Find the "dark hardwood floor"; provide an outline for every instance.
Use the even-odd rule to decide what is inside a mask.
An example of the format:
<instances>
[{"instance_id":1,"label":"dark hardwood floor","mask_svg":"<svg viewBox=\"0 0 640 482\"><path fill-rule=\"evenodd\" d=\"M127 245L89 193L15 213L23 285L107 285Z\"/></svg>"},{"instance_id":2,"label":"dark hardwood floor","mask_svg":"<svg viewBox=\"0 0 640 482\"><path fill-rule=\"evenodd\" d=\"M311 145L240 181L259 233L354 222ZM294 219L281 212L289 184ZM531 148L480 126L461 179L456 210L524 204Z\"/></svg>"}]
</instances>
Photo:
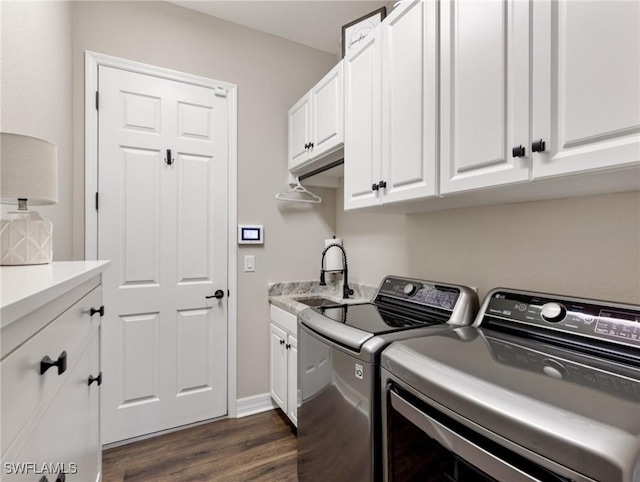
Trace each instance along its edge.
<instances>
[{"instance_id":1,"label":"dark hardwood floor","mask_svg":"<svg viewBox=\"0 0 640 482\"><path fill-rule=\"evenodd\" d=\"M239 419L225 419L103 451L103 482L219 481L224 482L249 481L284 481L297 482L296 447L296 438L281 412L272 410L263 413Z\"/></svg>"}]
</instances>

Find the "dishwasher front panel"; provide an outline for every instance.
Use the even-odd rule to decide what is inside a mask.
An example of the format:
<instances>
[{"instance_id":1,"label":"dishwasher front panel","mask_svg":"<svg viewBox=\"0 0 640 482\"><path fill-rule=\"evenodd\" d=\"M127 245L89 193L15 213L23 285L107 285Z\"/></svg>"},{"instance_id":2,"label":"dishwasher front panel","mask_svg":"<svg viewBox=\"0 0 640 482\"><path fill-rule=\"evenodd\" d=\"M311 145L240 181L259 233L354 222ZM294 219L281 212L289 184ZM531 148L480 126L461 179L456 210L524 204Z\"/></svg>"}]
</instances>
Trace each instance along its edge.
<instances>
[{"instance_id":1,"label":"dishwasher front panel","mask_svg":"<svg viewBox=\"0 0 640 482\"><path fill-rule=\"evenodd\" d=\"M375 480L373 459L381 454L374 454L374 435L378 423L374 413L377 405L374 398L378 393L377 365L364 362L349 354L349 350L330 346L322 336L312 332L305 326L299 325L299 386L301 390L301 405L298 412L298 474L300 482L313 482L339 481L351 482Z\"/></svg>"}]
</instances>

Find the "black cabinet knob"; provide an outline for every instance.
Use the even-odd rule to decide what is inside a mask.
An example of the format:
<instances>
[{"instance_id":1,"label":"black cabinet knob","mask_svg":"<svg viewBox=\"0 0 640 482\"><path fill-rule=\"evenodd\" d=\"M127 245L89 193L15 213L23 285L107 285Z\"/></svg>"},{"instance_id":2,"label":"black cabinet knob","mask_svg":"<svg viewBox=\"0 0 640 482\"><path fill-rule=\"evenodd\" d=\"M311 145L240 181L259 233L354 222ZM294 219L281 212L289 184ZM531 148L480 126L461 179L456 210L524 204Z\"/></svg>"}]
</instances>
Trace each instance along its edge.
<instances>
[{"instance_id":1,"label":"black cabinet knob","mask_svg":"<svg viewBox=\"0 0 640 482\"><path fill-rule=\"evenodd\" d=\"M285 341L281 339L282 340L279 340L280 345L284 345L285 343Z\"/></svg>"},{"instance_id":2,"label":"black cabinet knob","mask_svg":"<svg viewBox=\"0 0 640 482\"><path fill-rule=\"evenodd\" d=\"M513 157L515 158L520 157L524 157L525 155L525 147L521 145L520 146L514 147L513 146L512 153Z\"/></svg>"},{"instance_id":3,"label":"black cabinet knob","mask_svg":"<svg viewBox=\"0 0 640 482\"><path fill-rule=\"evenodd\" d=\"M49 356L45 356L40 363L40 375L44 374L48 369L54 367L54 366L58 368L58 375L62 374L66 371L67 367L67 352L63 351L55 362Z\"/></svg>"},{"instance_id":4,"label":"black cabinet knob","mask_svg":"<svg viewBox=\"0 0 640 482\"><path fill-rule=\"evenodd\" d=\"M379 184L375 183L373 184L372 185L372 191L378 191L379 189Z\"/></svg>"},{"instance_id":5,"label":"black cabinet knob","mask_svg":"<svg viewBox=\"0 0 640 482\"><path fill-rule=\"evenodd\" d=\"M99 307L101 308L91 308L90 311L90 316L92 316L98 313L100 314L100 317L104 316L104 305L103 305Z\"/></svg>"},{"instance_id":6,"label":"black cabinet knob","mask_svg":"<svg viewBox=\"0 0 640 482\"><path fill-rule=\"evenodd\" d=\"M545 141L541 139L532 143L532 152L544 152L546 147L545 142Z\"/></svg>"},{"instance_id":7,"label":"black cabinet knob","mask_svg":"<svg viewBox=\"0 0 640 482\"><path fill-rule=\"evenodd\" d=\"M92 385L95 382L97 382L97 385L100 386L102 382L102 372L99 372L98 376L96 377L95 377L91 375L88 378L88 386Z\"/></svg>"},{"instance_id":8,"label":"black cabinet knob","mask_svg":"<svg viewBox=\"0 0 640 482\"><path fill-rule=\"evenodd\" d=\"M224 297L224 291L219 289L215 291L214 295L206 296L205 297L206 299L217 298L215 299L220 299Z\"/></svg>"},{"instance_id":9,"label":"black cabinet knob","mask_svg":"<svg viewBox=\"0 0 640 482\"><path fill-rule=\"evenodd\" d=\"M291 347L291 345L290 344L286 344L285 348L288 349L292 348Z\"/></svg>"},{"instance_id":10,"label":"black cabinet knob","mask_svg":"<svg viewBox=\"0 0 640 482\"><path fill-rule=\"evenodd\" d=\"M308 150L309 148L309 143L306 143L304 146L305 150Z\"/></svg>"},{"instance_id":11,"label":"black cabinet knob","mask_svg":"<svg viewBox=\"0 0 640 482\"><path fill-rule=\"evenodd\" d=\"M379 187L382 189L386 189L387 185L386 181L380 181L379 183Z\"/></svg>"},{"instance_id":12,"label":"black cabinet knob","mask_svg":"<svg viewBox=\"0 0 640 482\"><path fill-rule=\"evenodd\" d=\"M313 148L314 147L314 143L312 141L309 145L310 148Z\"/></svg>"}]
</instances>

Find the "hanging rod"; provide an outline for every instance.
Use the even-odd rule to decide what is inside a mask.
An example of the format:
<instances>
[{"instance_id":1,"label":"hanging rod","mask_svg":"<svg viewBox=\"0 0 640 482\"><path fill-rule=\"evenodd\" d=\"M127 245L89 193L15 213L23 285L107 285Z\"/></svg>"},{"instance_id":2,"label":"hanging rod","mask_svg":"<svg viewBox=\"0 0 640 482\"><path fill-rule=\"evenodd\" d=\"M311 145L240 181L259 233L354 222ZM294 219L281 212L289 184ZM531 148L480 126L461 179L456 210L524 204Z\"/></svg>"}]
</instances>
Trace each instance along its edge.
<instances>
[{"instance_id":1,"label":"hanging rod","mask_svg":"<svg viewBox=\"0 0 640 482\"><path fill-rule=\"evenodd\" d=\"M333 168L344 164L344 158L330 163L325 166L316 169L298 177L299 182L304 180Z\"/></svg>"}]
</instances>

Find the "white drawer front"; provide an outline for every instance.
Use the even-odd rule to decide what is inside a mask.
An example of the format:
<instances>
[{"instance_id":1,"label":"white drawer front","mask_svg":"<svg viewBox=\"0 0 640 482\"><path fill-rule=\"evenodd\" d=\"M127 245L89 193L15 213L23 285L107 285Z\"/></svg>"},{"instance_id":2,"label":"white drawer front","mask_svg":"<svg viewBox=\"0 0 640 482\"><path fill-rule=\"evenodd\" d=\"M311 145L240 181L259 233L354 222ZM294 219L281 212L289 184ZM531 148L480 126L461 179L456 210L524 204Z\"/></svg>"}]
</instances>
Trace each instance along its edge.
<instances>
[{"instance_id":1,"label":"white drawer front","mask_svg":"<svg viewBox=\"0 0 640 482\"><path fill-rule=\"evenodd\" d=\"M286 330L293 335L297 335L297 315L288 312L284 310L273 305L271 305L270 314L271 320L278 325Z\"/></svg>"},{"instance_id":2,"label":"white drawer front","mask_svg":"<svg viewBox=\"0 0 640 482\"><path fill-rule=\"evenodd\" d=\"M92 330L100 324L100 314L90 315L90 309L99 307L101 303L101 289L98 287L85 296L2 361L0 367L2 411L0 417L2 447L0 452L4 455L21 429L46 395L55 386L64 382L71 368L76 364L82 348ZM40 362L46 355L55 361L64 350L67 354L67 371L58 376L58 367L51 367L44 374L40 375Z\"/></svg>"}]
</instances>

